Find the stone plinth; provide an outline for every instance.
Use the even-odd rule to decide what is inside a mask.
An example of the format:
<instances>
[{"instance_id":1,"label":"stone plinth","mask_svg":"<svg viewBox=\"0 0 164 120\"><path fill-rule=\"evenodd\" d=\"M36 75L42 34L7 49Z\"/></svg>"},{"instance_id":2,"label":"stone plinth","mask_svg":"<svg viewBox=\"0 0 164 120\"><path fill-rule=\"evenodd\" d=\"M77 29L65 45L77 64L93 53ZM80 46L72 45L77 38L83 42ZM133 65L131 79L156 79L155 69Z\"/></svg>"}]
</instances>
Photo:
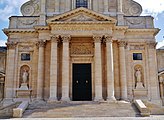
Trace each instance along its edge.
<instances>
[{"instance_id":1,"label":"stone plinth","mask_svg":"<svg viewBox=\"0 0 164 120\"><path fill-rule=\"evenodd\" d=\"M20 88L18 89L21 90L28 90L28 88L27 83L22 83Z\"/></svg>"},{"instance_id":2,"label":"stone plinth","mask_svg":"<svg viewBox=\"0 0 164 120\"><path fill-rule=\"evenodd\" d=\"M140 98L146 98L148 93L146 89L144 88L142 89L133 89L133 94L135 99Z\"/></svg>"},{"instance_id":3,"label":"stone plinth","mask_svg":"<svg viewBox=\"0 0 164 120\"><path fill-rule=\"evenodd\" d=\"M32 90L22 90L18 89L17 91L16 89L16 98L26 98L31 100Z\"/></svg>"}]
</instances>

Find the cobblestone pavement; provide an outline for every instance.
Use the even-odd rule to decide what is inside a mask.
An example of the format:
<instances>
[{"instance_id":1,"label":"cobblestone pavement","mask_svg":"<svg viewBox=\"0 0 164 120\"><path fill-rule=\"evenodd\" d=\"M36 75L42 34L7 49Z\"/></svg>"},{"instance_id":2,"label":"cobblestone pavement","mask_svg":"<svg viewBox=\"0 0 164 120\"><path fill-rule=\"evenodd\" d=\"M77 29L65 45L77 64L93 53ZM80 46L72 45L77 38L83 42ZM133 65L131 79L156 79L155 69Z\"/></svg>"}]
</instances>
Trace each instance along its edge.
<instances>
[{"instance_id":1,"label":"cobblestone pavement","mask_svg":"<svg viewBox=\"0 0 164 120\"><path fill-rule=\"evenodd\" d=\"M110 103L106 103L88 102L76 102L62 103L48 104L44 102L40 102L42 103L32 103L25 112L23 118L76 118L80 118L97 117L134 117L139 116L139 112L138 111L134 106L133 104L125 102Z\"/></svg>"}]
</instances>

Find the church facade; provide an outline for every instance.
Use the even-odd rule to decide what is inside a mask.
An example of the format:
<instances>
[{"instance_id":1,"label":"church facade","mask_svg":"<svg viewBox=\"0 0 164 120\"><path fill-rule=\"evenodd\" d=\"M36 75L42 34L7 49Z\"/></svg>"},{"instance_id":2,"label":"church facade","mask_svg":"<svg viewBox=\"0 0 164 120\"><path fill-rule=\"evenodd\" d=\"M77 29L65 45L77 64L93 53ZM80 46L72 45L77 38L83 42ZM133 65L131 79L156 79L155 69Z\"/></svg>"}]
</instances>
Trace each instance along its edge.
<instances>
[{"instance_id":1,"label":"church facade","mask_svg":"<svg viewBox=\"0 0 164 120\"><path fill-rule=\"evenodd\" d=\"M132 0L31 0L22 5L21 10L23 16L14 16L10 17L10 22L9 27L3 30L8 37L7 46L7 61L5 87L5 100L30 97L33 100L47 100L48 102L59 101L104 101L127 100L141 99L148 100L153 102L160 103L159 84L158 79L156 55L156 42L155 37L159 30L160 29L154 28L153 17L149 16L140 16L142 9L141 5Z\"/></svg>"}]
</instances>

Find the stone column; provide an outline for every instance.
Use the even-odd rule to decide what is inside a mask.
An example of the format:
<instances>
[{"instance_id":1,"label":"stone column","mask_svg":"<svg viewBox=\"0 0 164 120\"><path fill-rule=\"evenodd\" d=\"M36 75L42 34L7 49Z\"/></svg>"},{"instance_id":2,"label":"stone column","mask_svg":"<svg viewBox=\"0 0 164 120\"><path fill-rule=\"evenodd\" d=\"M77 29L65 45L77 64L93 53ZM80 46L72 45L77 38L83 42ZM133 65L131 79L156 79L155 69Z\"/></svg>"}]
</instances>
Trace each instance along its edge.
<instances>
[{"instance_id":1,"label":"stone column","mask_svg":"<svg viewBox=\"0 0 164 120\"><path fill-rule=\"evenodd\" d=\"M127 82L126 69L126 65L125 52L126 42L124 41L119 41L118 46L119 44L119 53L120 67L120 76L121 90L121 99L123 100L127 100L128 99L127 96Z\"/></svg>"},{"instance_id":2,"label":"stone column","mask_svg":"<svg viewBox=\"0 0 164 120\"><path fill-rule=\"evenodd\" d=\"M7 58L6 71L5 86L5 104L7 104L13 101L11 100L16 96L13 96L13 91L14 93L15 88L12 87L14 87L14 83L15 69L15 55L16 49L15 51L17 44L16 42L9 42L7 43L6 44L8 49L7 50Z\"/></svg>"},{"instance_id":3,"label":"stone column","mask_svg":"<svg viewBox=\"0 0 164 120\"><path fill-rule=\"evenodd\" d=\"M55 0L55 13L58 14L60 12L59 9L60 4L59 3L60 1L59 0Z\"/></svg>"},{"instance_id":4,"label":"stone column","mask_svg":"<svg viewBox=\"0 0 164 120\"><path fill-rule=\"evenodd\" d=\"M122 0L117 0L117 17L118 25L124 25L124 18L123 15L124 17L123 12L123 7L122 9L123 5Z\"/></svg>"},{"instance_id":5,"label":"stone column","mask_svg":"<svg viewBox=\"0 0 164 120\"><path fill-rule=\"evenodd\" d=\"M160 93L161 95L162 100L164 97L164 93L163 88L164 90L163 85L163 79L161 75L159 78Z\"/></svg>"},{"instance_id":6,"label":"stone column","mask_svg":"<svg viewBox=\"0 0 164 120\"><path fill-rule=\"evenodd\" d=\"M50 95L48 103L49 101L50 103L53 102L57 101L57 68L58 70L57 65L57 60L58 56L57 55L58 43L59 37L58 35L54 35L53 37L52 35L51 44L51 54L50 69Z\"/></svg>"},{"instance_id":7,"label":"stone column","mask_svg":"<svg viewBox=\"0 0 164 120\"><path fill-rule=\"evenodd\" d=\"M40 5L41 6L40 11L41 9L39 21L40 23L38 24L42 25L46 25L46 0L41 0Z\"/></svg>"},{"instance_id":8,"label":"stone column","mask_svg":"<svg viewBox=\"0 0 164 120\"><path fill-rule=\"evenodd\" d=\"M37 74L38 72L37 79L37 100L42 100L43 98L43 88L44 74L44 49L46 42L42 40L40 41L39 41L37 45L38 45L39 49L38 62L38 69Z\"/></svg>"},{"instance_id":9,"label":"stone column","mask_svg":"<svg viewBox=\"0 0 164 120\"><path fill-rule=\"evenodd\" d=\"M103 100L102 93L102 59L101 50L101 46L102 36L100 35L94 35L93 37L95 48L94 54L95 68L95 96L94 101L101 101Z\"/></svg>"},{"instance_id":10,"label":"stone column","mask_svg":"<svg viewBox=\"0 0 164 120\"><path fill-rule=\"evenodd\" d=\"M109 11L109 7L108 0L104 0L104 13L108 13Z\"/></svg>"},{"instance_id":11,"label":"stone column","mask_svg":"<svg viewBox=\"0 0 164 120\"><path fill-rule=\"evenodd\" d=\"M69 53L69 42L71 38L71 36L69 35L65 35L61 36L63 43L62 62L62 96L61 100L64 101L70 101L69 94L69 56L70 58Z\"/></svg>"},{"instance_id":12,"label":"stone column","mask_svg":"<svg viewBox=\"0 0 164 120\"><path fill-rule=\"evenodd\" d=\"M148 46L148 56L147 60L148 58L149 68L149 76L151 76L149 79L150 84L150 88L151 92L150 90L151 97L151 101L157 104L160 104L160 98L159 87L158 78L157 73L158 75L157 70L158 72L157 67L157 63L156 59L157 61L156 54L156 42L151 42L147 44Z\"/></svg>"},{"instance_id":13,"label":"stone column","mask_svg":"<svg viewBox=\"0 0 164 120\"><path fill-rule=\"evenodd\" d=\"M107 101L113 101L117 100L115 98L114 83L114 69L113 54L113 49L112 44L113 40L112 42L112 37L110 36L105 36L106 46L106 51L107 57L106 55L107 59Z\"/></svg>"}]
</instances>

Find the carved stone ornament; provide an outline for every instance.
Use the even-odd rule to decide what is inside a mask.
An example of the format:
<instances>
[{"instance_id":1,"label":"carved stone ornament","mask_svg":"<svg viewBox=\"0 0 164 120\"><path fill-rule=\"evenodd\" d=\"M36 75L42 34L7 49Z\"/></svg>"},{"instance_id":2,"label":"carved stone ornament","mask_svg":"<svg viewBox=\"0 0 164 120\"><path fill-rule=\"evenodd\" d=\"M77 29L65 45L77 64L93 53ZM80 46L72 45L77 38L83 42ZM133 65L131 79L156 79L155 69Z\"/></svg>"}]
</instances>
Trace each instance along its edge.
<instances>
[{"instance_id":1,"label":"carved stone ornament","mask_svg":"<svg viewBox=\"0 0 164 120\"><path fill-rule=\"evenodd\" d=\"M149 48L152 49L156 49L156 47L157 43L155 42L152 42L148 43Z\"/></svg>"},{"instance_id":2,"label":"carved stone ornament","mask_svg":"<svg viewBox=\"0 0 164 120\"><path fill-rule=\"evenodd\" d=\"M39 16L40 10L40 0L31 0L27 2L21 6L21 12L23 16Z\"/></svg>"},{"instance_id":3,"label":"carved stone ornament","mask_svg":"<svg viewBox=\"0 0 164 120\"><path fill-rule=\"evenodd\" d=\"M70 41L71 40L71 36L69 35L61 35L61 36L63 43L66 43Z\"/></svg>"},{"instance_id":4,"label":"carved stone ornament","mask_svg":"<svg viewBox=\"0 0 164 120\"><path fill-rule=\"evenodd\" d=\"M66 20L69 21L98 21L85 15L81 13L81 14L73 18Z\"/></svg>"},{"instance_id":5,"label":"carved stone ornament","mask_svg":"<svg viewBox=\"0 0 164 120\"><path fill-rule=\"evenodd\" d=\"M95 43L101 43L102 41L102 37L104 36L100 35L93 35L93 39Z\"/></svg>"},{"instance_id":6,"label":"carved stone ornament","mask_svg":"<svg viewBox=\"0 0 164 120\"><path fill-rule=\"evenodd\" d=\"M92 55L93 53L93 45L90 43L82 43L78 44L72 44L71 47L71 55Z\"/></svg>"},{"instance_id":7,"label":"carved stone ornament","mask_svg":"<svg viewBox=\"0 0 164 120\"><path fill-rule=\"evenodd\" d=\"M118 46L121 47L126 47L127 46L127 42L125 41L118 41Z\"/></svg>"},{"instance_id":8,"label":"carved stone ornament","mask_svg":"<svg viewBox=\"0 0 164 120\"><path fill-rule=\"evenodd\" d=\"M113 42L112 37L113 36L105 35L105 42L108 43L112 43Z\"/></svg>"},{"instance_id":9,"label":"carved stone ornament","mask_svg":"<svg viewBox=\"0 0 164 120\"><path fill-rule=\"evenodd\" d=\"M125 15L126 16L140 16L142 12L142 6L138 3L132 0L123 0L123 12Z\"/></svg>"},{"instance_id":10,"label":"carved stone ornament","mask_svg":"<svg viewBox=\"0 0 164 120\"><path fill-rule=\"evenodd\" d=\"M59 42L59 35L52 35L51 37L51 41L53 42L57 42L55 43Z\"/></svg>"},{"instance_id":11,"label":"carved stone ornament","mask_svg":"<svg viewBox=\"0 0 164 120\"><path fill-rule=\"evenodd\" d=\"M8 49L15 49L17 45L17 42L7 42L6 44Z\"/></svg>"},{"instance_id":12,"label":"carved stone ornament","mask_svg":"<svg viewBox=\"0 0 164 120\"><path fill-rule=\"evenodd\" d=\"M33 49L33 45L19 45L19 51L28 52L35 50Z\"/></svg>"},{"instance_id":13,"label":"carved stone ornament","mask_svg":"<svg viewBox=\"0 0 164 120\"><path fill-rule=\"evenodd\" d=\"M130 45L130 50L145 50L145 46L143 45Z\"/></svg>"},{"instance_id":14,"label":"carved stone ornament","mask_svg":"<svg viewBox=\"0 0 164 120\"><path fill-rule=\"evenodd\" d=\"M41 40L36 43L36 44L38 48L41 47L45 47L46 43L46 41L45 40Z\"/></svg>"}]
</instances>

